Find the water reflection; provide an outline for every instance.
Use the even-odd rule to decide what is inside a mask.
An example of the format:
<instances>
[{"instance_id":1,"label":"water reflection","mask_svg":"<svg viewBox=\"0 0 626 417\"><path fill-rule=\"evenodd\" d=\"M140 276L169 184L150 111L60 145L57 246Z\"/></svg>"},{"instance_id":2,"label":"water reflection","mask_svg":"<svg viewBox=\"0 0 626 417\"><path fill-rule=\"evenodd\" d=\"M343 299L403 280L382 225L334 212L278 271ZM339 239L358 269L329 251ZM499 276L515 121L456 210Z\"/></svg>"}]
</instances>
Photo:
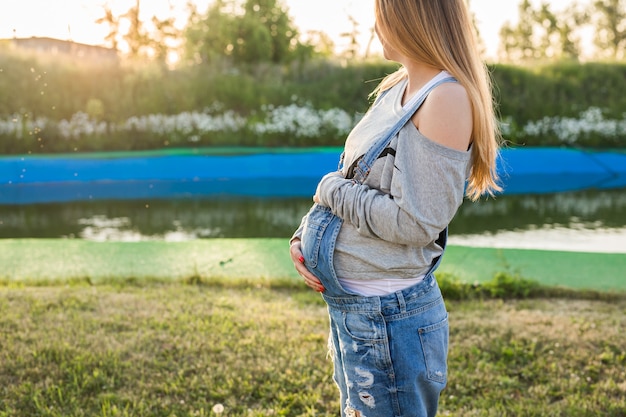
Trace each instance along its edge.
<instances>
[{"instance_id":1,"label":"water reflection","mask_svg":"<svg viewBox=\"0 0 626 417\"><path fill-rule=\"evenodd\" d=\"M470 246L534 249L567 250L593 252L626 253L626 189L607 191L588 191L547 195L527 195L500 197L494 200L484 201L464 205L451 225L451 243Z\"/></svg>"},{"instance_id":2,"label":"water reflection","mask_svg":"<svg viewBox=\"0 0 626 417\"><path fill-rule=\"evenodd\" d=\"M494 199L483 200L475 203L464 203L452 224L454 232L460 234L468 234L506 230L537 228L546 225L580 228L597 229L602 227L617 228L626 226L626 189L606 191L586 191L571 193L561 193L545 195L523 195L499 196Z\"/></svg>"},{"instance_id":3,"label":"water reflection","mask_svg":"<svg viewBox=\"0 0 626 417\"><path fill-rule=\"evenodd\" d=\"M130 241L155 239L182 240L201 238L282 237L287 237L297 225L311 203L310 199L250 199L216 198L212 199L195 199L136 201L106 201L76 202L60 204L42 204L22 206L0 206L0 238L81 238L93 240L117 240Z\"/></svg>"},{"instance_id":4,"label":"water reflection","mask_svg":"<svg viewBox=\"0 0 626 417\"><path fill-rule=\"evenodd\" d=\"M205 199L99 201L11 206L0 206L0 238L78 238L98 241L115 240L121 241L158 240L178 241L202 238L289 237L311 205L311 198L222 198L215 197ZM500 243L509 239L527 243L529 247L545 246L556 239L571 239L575 236L588 242L598 239L626 248L626 189L621 190L591 191L545 195L518 195L500 196L475 203L465 202L450 226L453 242L467 244L480 244L481 240L497 238Z\"/></svg>"}]
</instances>

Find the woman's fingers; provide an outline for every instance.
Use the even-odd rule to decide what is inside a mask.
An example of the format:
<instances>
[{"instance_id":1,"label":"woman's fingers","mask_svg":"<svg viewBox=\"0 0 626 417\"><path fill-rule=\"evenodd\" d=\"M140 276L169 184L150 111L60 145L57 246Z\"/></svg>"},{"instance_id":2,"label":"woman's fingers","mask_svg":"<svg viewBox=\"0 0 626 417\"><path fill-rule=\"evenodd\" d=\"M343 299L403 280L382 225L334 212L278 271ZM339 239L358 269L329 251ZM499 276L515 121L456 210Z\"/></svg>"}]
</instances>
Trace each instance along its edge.
<instances>
[{"instance_id":1,"label":"woman's fingers","mask_svg":"<svg viewBox=\"0 0 626 417\"><path fill-rule=\"evenodd\" d=\"M290 254L296 270L299 274L304 280L305 284L316 291L323 292L324 288L322 284L319 279L308 270L305 264L305 260L301 251L301 246L299 241L296 241L290 245Z\"/></svg>"},{"instance_id":2,"label":"woman's fingers","mask_svg":"<svg viewBox=\"0 0 626 417\"><path fill-rule=\"evenodd\" d=\"M295 265L296 269L299 274L304 280L305 284L311 288L319 292L323 292L324 288L322 284L318 278L309 271L303 263L297 262Z\"/></svg>"},{"instance_id":3,"label":"woman's fingers","mask_svg":"<svg viewBox=\"0 0 626 417\"><path fill-rule=\"evenodd\" d=\"M301 276L302 276L304 280L306 285L315 290L319 292L323 292L324 288L319 279L314 275L304 266L302 264L296 265L296 269Z\"/></svg>"}]
</instances>

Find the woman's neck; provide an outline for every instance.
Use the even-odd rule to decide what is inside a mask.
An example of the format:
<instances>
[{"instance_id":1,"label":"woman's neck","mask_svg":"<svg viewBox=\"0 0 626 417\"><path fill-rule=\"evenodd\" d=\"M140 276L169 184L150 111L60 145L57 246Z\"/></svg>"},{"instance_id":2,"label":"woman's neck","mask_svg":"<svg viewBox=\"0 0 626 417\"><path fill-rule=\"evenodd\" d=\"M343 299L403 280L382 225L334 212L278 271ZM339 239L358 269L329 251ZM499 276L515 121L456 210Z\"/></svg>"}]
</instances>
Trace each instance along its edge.
<instances>
[{"instance_id":1,"label":"woman's neck","mask_svg":"<svg viewBox=\"0 0 626 417\"><path fill-rule=\"evenodd\" d=\"M412 63L402 63L406 70L408 75L408 82L402 101L403 105L427 83L441 71L441 70L425 64L410 62Z\"/></svg>"}]
</instances>

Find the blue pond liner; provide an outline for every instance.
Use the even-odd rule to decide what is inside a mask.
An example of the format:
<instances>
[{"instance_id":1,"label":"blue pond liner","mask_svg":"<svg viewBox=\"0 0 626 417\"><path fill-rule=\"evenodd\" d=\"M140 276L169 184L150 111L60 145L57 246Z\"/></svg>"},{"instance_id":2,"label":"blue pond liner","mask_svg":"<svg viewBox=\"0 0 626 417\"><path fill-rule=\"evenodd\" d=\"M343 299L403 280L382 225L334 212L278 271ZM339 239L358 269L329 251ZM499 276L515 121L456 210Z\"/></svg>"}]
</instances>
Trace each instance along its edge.
<instances>
[{"instance_id":1,"label":"blue pond liner","mask_svg":"<svg viewBox=\"0 0 626 417\"><path fill-rule=\"evenodd\" d=\"M336 170L340 151L320 151L312 148L310 152L261 152L252 154L204 155L192 154L174 155L107 157L99 158L93 155L62 157L21 156L0 158L0 204L25 204L87 200L186 198L210 198L215 196L292 197L312 196L320 178L328 172ZM594 189L626 188L626 153L610 152L594 152L570 149L544 148L503 149L498 168L505 194L532 194Z\"/></svg>"},{"instance_id":2,"label":"blue pond liner","mask_svg":"<svg viewBox=\"0 0 626 417\"><path fill-rule=\"evenodd\" d=\"M503 150L498 170L503 180L505 194L531 194L550 193L588 189L610 189L626 187L626 153L608 152L596 152L572 149L548 148L519 148Z\"/></svg>"}]
</instances>

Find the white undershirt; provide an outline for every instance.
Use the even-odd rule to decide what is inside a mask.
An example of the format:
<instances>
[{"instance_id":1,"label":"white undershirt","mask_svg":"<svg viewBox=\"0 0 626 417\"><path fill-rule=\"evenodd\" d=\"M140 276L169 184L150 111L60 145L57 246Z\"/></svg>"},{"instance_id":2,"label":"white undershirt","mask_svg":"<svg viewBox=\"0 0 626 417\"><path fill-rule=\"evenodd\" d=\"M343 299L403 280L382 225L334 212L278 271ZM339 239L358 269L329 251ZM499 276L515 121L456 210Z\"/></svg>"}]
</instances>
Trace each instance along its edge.
<instances>
[{"instance_id":1,"label":"white undershirt","mask_svg":"<svg viewBox=\"0 0 626 417\"><path fill-rule=\"evenodd\" d=\"M368 280L346 279L339 279L340 283L346 291L367 297L372 296L381 296L393 293L397 291L402 290L423 281L424 276L410 279L384 279Z\"/></svg>"}]
</instances>

